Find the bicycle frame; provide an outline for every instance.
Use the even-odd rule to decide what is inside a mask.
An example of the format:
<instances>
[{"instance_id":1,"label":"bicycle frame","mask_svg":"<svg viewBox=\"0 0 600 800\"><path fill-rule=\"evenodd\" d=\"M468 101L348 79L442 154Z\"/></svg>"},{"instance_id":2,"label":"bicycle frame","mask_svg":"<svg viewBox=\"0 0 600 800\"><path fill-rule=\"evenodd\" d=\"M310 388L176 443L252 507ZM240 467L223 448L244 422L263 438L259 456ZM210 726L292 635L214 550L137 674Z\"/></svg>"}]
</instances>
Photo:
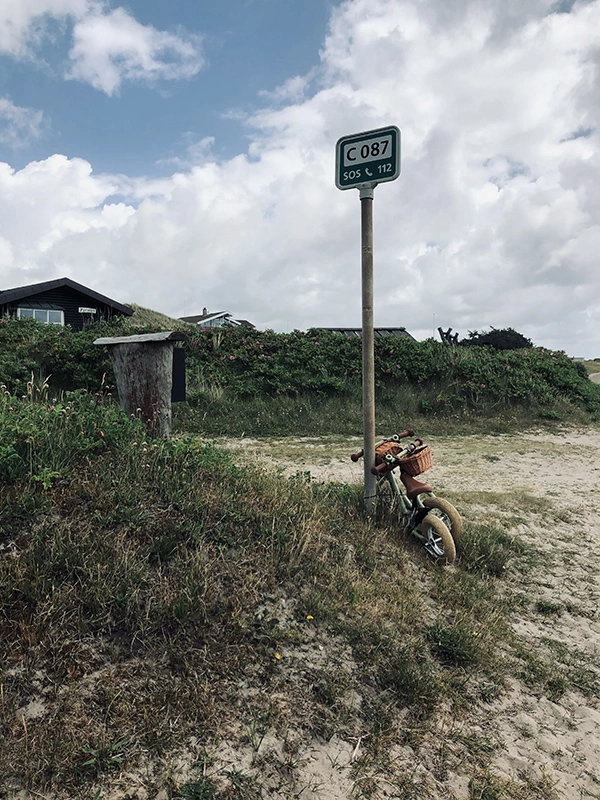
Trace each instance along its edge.
<instances>
[{"instance_id":1,"label":"bicycle frame","mask_svg":"<svg viewBox=\"0 0 600 800\"><path fill-rule=\"evenodd\" d=\"M404 529L409 532L421 541L425 541L425 537L419 532L419 527L429 510L423 504L421 499L422 493L426 496L434 496L433 492L420 493L412 502L408 497L400 480L399 482L395 469L383 475L377 482L377 494L379 499L381 496L381 491L384 481L389 484L392 496L392 508L397 505L399 514L401 515Z\"/></svg>"}]
</instances>

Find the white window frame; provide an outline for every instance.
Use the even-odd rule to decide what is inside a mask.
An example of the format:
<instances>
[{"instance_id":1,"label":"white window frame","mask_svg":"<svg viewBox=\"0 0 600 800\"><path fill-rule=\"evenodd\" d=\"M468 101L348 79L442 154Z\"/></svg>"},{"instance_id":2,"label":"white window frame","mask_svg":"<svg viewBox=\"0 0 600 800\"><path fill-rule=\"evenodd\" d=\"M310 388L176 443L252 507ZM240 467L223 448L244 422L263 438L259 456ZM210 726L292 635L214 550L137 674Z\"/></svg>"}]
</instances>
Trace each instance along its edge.
<instances>
[{"instance_id":1,"label":"white window frame","mask_svg":"<svg viewBox=\"0 0 600 800\"><path fill-rule=\"evenodd\" d=\"M64 311L59 309L45 309L22 307L17 307L17 319L29 319L33 318L37 321L47 324L52 324L64 326ZM51 322L49 316L51 312L60 314L60 322ZM24 316L22 314L23 311L32 312ZM45 319L40 319L41 314L45 314Z\"/></svg>"}]
</instances>

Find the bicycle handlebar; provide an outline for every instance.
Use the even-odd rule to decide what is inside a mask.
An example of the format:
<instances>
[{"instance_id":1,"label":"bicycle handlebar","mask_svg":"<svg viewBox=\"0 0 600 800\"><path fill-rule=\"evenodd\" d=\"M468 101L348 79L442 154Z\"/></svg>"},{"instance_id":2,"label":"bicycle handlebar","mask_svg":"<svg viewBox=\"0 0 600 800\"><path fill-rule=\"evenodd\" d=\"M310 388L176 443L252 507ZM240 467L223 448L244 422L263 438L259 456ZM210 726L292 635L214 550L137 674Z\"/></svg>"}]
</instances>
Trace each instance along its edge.
<instances>
[{"instance_id":1,"label":"bicycle handlebar","mask_svg":"<svg viewBox=\"0 0 600 800\"><path fill-rule=\"evenodd\" d=\"M396 468L400 459L405 456L413 453L415 449L419 447L423 444L423 439L417 438L410 444L396 455L392 457L390 453L386 457L386 461L371 468L370 472L374 475L380 477Z\"/></svg>"},{"instance_id":2,"label":"bicycle handlebar","mask_svg":"<svg viewBox=\"0 0 600 800\"><path fill-rule=\"evenodd\" d=\"M410 429L407 429L398 434L395 434L387 439L382 440L383 442L390 441L398 441L404 438L410 437L414 435L414 430ZM350 456L352 461L356 462L364 456L364 450L362 449L356 453L355 453Z\"/></svg>"},{"instance_id":3,"label":"bicycle handlebar","mask_svg":"<svg viewBox=\"0 0 600 800\"><path fill-rule=\"evenodd\" d=\"M394 441L399 440L405 438L412 437L414 434L414 430L410 429L407 429L402 432L394 435L390 438Z\"/></svg>"},{"instance_id":4,"label":"bicycle handlebar","mask_svg":"<svg viewBox=\"0 0 600 800\"><path fill-rule=\"evenodd\" d=\"M376 476L381 476L389 471L394 468L389 462L384 462L380 464L371 468L370 473Z\"/></svg>"}]
</instances>

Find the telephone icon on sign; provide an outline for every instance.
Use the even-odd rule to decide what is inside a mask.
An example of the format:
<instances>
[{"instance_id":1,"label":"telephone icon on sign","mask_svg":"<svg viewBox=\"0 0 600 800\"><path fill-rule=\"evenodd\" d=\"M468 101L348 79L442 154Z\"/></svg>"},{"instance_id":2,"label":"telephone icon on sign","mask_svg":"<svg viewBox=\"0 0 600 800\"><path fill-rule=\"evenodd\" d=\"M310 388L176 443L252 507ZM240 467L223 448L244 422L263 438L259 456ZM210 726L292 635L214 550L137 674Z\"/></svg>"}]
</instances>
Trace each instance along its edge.
<instances>
[{"instance_id":1,"label":"telephone icon on sign","mask_svg":"<svg viewBox=\"0 0 600 800\"><path fill-rule=\"evenodd\" d=\"M373 177L373 175L369 170L368 168L365 168L366 173L369 177Z\"/></svg>"}]
</instances>

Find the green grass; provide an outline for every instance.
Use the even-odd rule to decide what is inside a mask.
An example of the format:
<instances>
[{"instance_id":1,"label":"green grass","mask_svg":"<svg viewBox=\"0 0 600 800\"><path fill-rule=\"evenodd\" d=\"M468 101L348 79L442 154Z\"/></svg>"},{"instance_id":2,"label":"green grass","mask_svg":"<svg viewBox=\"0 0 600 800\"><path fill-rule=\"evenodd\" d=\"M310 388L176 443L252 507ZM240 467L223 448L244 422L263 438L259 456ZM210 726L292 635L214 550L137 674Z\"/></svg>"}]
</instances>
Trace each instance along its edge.
<instances>
[{"instance_id":1,"label":"green grass","mask_svg":"<svg viewBox=\"0 0 600 800\"><path fill-rule=\"evenodd\" d=\"M6 399L4 411L21 469L12 473L6 467L0 491L0 726L7 745L0 750L0 771L11 789L81 799L115 783L119 774L147 769L146 784L152 798L162 789L171 799L261 797L261 771L269 762L292 793L292 764L303 743L347 736L361 737L363 758L357 784L366 798L382 774L407 798L422 791L418 778L395 774L389 751L408 744L418 752L440 710L461 718L473 703L494 701L515 673L534 690L556 699L572 686L592 697L598 694L596 666L548 641L538 653L515 638L510 621L524 608L503 580L510 567L534 563L537 551L504 528L507 508L514 514L539 513L545 507L528 495L458 496L458 506L484 501L490 511L485 524L469 518L459 545L457 566L444 571L427 560L418 545L399 536L394 522L377 526L363 515L361 487L317 483L300 474L289 479L256 466L238 467L232 456L188 433L169 441L148 441L138 422L121 417L109 399L75 396L66 414L54 415L33 391L24 400ZM252 769L237 765L217 773L205 759L203 774L165 777L156 765L175 764L191 739L206 753L233 724L253 755ZM541 784L526 780L504 782L484 773L480 755L473 762L471 797L538 798ZM269 736L288 743L277 757L264 746ZM480 745L462 741L467 762ZM557 613L537 601L537 614Z\"/></svg>"},{"instance_id":2,"label":"green grass","mask_svg":"<svg viewBox=\"0 0 600 800\"><path fill-rule=\"evenodd\" d=\"M181 786L177 800L212 800L217 797L215 785L211 778L206 777L202 777L197 780L190 780Z\"/></svg>"},{"instance_id":3,"label":"green grass","mask_svg":"<svg viewBox=\"0 0 600 800\"><path fill-rule=\"evenodd\" d=\"M600 361L590 360L592 361L588 360L583 362L585 368L589 375L600 372Z\"/></svg>"},{"instance_id":4,"label":"green grass","mask_svg":"<svg viewBox=\"0 0 600 800\"><path fill-rule=\"evenodd\" d=\"M478 641L473 651L455 649L451 659L431 634L437 624L450 631L483 630L495 603L487 584L456 592L454 575L447 573L445 590L429 588L443 595L443 623L427 610L427 589L408 577L412 561L428 580L440 578L419 552L410 555L388 530L376 530L361 516L360 490L288 480L250 469L239 470L215 449L191 440L148 444L143 455L133 443L88 461L57 488L21 483L21 493L41 497L33 515L16 516L8 501L1 508L17 548L18 557L0 560L3 718L5 726L28 700L27 686L33 674L40 674L48 706L43 722L32 720L26 729L12 727L11 746L0 754L0 768L15 784L41 791L59 788L75 792L89 780L133 765L142 752L164 755L199 729L206 744L217 734L235 702L236 684L252 665L254 685L269 685L282 669L274 655L304 644L313 625L346 643L360 668L353 680L362 694L371 683L393 708L414 707L430 714L443 700L460 703L454 668L490 671ZM330 711L345 693L349 675L325 669L310 702L315 706L305 723L308 731L331 734L339 723ZM257 610L274 591L295 600L290 612L262 616ZM95 669L98 674L90 700L78 705L78 685ZM493 652L500 627L485 635L486 649ZM62 734L58 740L47 736L47 728L60 725ZM309 686L301 684L297 703L305 703ZM55 694L58 686L71 687L68 693Z\"/></svg>"},{"instance_id":5,"label":"green grass","mask_svg":"<svg viewBox=\"0 0 600 800\"><path fill-rule=\"evenodd\" d=\"M128 304L134 310L134 314L130 317L124 318L123 322L126 326L136 328L144 328L151 327L158 328L162 330L187 330L192 331L196 330L196 326L186 323L179 319L173 318L158 312L140 306L134 303Z\"/></svg>"},{"instance_id":6,"label":"green grass","mask_svg":"<svg viewBox=\"0 0 600 800\"><path fill-rule=\"evenodd\" d=\"M469 784L469 800L546 800L551 797L556 797L555 784L549 776L545 775L540 779L532 775L525 775L523 781L518 781L501 778L486 770L479 776L471 780Z\"/></svg>"},{"instance_id":7,"label":"green grass","mask_svg":"<svg viewBox=\"0 0 600 800\"><path fill-rule=\"evenodd\" d=\"M559 700L566 691L575 690L594 702L600 697L600 661L596 654L587 654L558 640L548 637L541 637L534 647L524 642L520 642L516 645L515 652L520 661L518 673L522 680L535 691L545 694L553 700Z\"/></svg>"},{"instance_id":8,"label":"green grass","mask_svg":"<svg viewBox=\"0 0 600 800\"><path fill-rule=\"evenodd\" d=\"M501 576L511 561L517 558L533 557L535 552L533 548L527 545L519 538L507 532L500 524L485 523L471 523L461 538L460 547L460 564L466 570L484 575Z\"/></svg>"},{"instance_id":9,"label":"green grass","mask_svg":"<svg viewBox=\"0 0 600 800\"><path fill-rule=\"evenodd\" d=\"M211 436L227 435L232 437L361 435L363 430L362 397L360 386L349 391L331 395L309 394L293 397L285 396L240 398L223 389L207 388L199 393L191 394L189 403L179 403L174 406L173 426L175 431L195 432L200 435ZM429 435L463 435L471 433L512 433L538 425L561 427L562 420L568 420L570 424L592 425L590 414L561 397L551 406L555 414L553 418L541 415L540 409L534 405L510 406L503 408L482 405L476 412L465 409L454 414L438 415L424 414L421 407L422 390L406 385L392 389L379 388L376 393L376 426L378 430L394 432L409 427L419 431L427 431Z\"/></svg>"}]
</instances>

